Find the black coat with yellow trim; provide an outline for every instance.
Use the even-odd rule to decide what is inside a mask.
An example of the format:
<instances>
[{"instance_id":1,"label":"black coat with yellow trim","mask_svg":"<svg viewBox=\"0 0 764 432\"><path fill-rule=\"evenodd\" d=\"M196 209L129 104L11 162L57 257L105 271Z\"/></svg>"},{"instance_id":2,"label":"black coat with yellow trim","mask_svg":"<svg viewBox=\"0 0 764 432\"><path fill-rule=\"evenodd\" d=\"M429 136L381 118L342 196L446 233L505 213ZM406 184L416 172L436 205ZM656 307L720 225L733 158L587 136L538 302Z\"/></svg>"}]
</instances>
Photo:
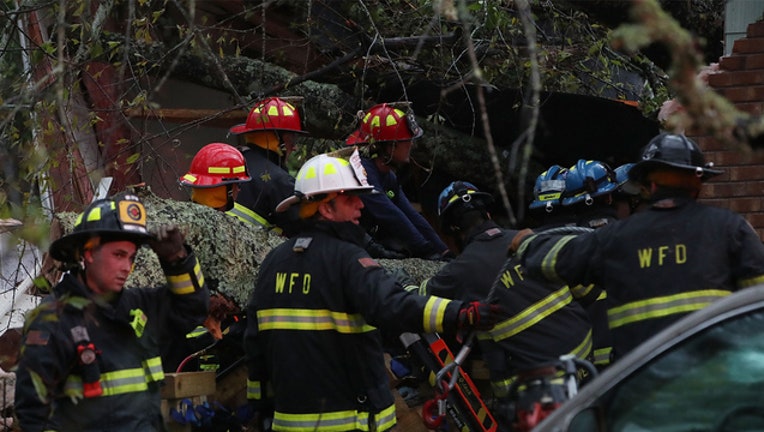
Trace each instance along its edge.
<instances>
[{"instance_id":1,"label":"black coat with yellow trim","mask_svg":"<svg viewBox=\"0 0 764 432\"><path fill-rule=\"evenodd\" d=\"M574 236L534 236L521 245L519 252L528 271L534 275L565 281L571 285L594 283L607 291L608 316L614 342L614 355L621 356L680 317L700 308L732 291L764 281L764 247L758 235L744 218L728 210L706 206L688 198L670 198L658 202L650 208L590 233Z\"/></svg>"},{"instance_id":2,"label":"black coat with yellow trim","mask_svg":"<svg viewBox=\"0 0 764 432\"><path fill-rule=\"evenodd\" d=\"M432 297L428 298L408 292L361 247L362 229L350 223L319 222L270 252L260 267L255 290L247 309L248 321L245 343L248 359L251 399L260 400L266 394L264 382L268 381L272 389L275 412L273 428L278 431L287 426L321 431L332 420L343 424L349 430L366 429L369 415L376 420L378 430L387 430L395 424L393 399L383 358L383 350L379 327L390 333L454 330L461 302Z\"/></svg>"},{"instance_id":3,"label":"black coat with yellow trim","mask_svg":"<svg viewBox=\"0 0 764 432\"><path fill-rule=\"evenodd\" d=\"M67 274L40 306L32 312L25 325L23 347L17 374L15 409L22 430L30 432L47 431L164 431L160 407L159 387L163 376L159 348L161 332L181 338L205 319L209 297L199 265L193 253L181 263L164 268L169 284L160 288L138 288L123 290L112 303L94 298L89 290L73 274ZM83 399L81 385L66 389L83 375L72 329L83 328L98 353L97 362L104 395ZM142 317L133 324L136 315Z\"/></svg>"}]
</instances>

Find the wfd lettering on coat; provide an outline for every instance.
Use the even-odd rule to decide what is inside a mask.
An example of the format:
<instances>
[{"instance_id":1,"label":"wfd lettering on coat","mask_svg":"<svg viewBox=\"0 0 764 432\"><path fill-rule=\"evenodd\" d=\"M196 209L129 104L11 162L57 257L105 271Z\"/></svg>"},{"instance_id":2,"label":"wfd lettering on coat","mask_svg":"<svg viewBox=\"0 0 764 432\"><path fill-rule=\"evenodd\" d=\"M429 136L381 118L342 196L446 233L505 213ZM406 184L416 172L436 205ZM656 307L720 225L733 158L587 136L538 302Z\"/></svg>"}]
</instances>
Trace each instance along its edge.
<instances>
[{"instance_id":1,"label":"wfd lettering on coat","mask_svg":"<svg viewBox=\"0 0 764 432\"><path fill-rule=\"evenodd\" d=\"M637 251L639 260L640 268L646 268L651 267L654 263L654 258L656 266L662 266L667 263L684 264L687 260L687 253L686 246L682 244L677 244L673 246L673 254L672 251L672 246L660 246L653 248L640 249Z\"/></svg>"},{"instance_id":2,"label":"wfd lettering on coat","mask_svg":"<svg viewBox=\"0 0 764 432\"><path fill-rule=\"evenodd\" d=\"M524 278L521 270L522 266L518 264L511 268L504 271L501 275L500 279L502 284L507 288L514 286L516 282L512 274L516 275L517 280L520 281L524 280Z\"/></svg>"},{"instance_id":3,"label":"wfd lettering on coat","mask_svg":"<svg viewBox=\"0 0 764 432\"><path fill-rule=\"evenodd\" d=\"M276 275L275 292L280 294L283 293L286 287L288 294L292 294L295 288L300 289L303 294L308 294L310 290L310 285L312 276L308 273L303 274L299 273L285 273L277 272Z\"/></svg>"}]
</instances>

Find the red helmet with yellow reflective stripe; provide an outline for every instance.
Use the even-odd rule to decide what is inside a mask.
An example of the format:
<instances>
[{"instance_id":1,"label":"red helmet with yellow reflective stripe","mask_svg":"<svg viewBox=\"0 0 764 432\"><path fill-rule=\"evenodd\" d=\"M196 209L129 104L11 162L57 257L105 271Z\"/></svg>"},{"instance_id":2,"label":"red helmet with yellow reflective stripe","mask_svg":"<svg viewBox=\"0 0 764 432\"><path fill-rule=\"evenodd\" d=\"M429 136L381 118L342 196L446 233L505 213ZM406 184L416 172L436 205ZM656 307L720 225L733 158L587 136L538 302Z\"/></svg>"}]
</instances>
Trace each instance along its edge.
<instances>
[{"instance_id":1,"label":"red helmet with yellow reflective stripe","mask_svg":"<svg viewBox=\"0 0 764 432\"><path fill-rule=\"evenodd\" d=\"M270 97L259 102L251 109L247 118L246 123L233 126L229 131L234 134L239 134L251 132L268 130L277 131L286 131L305 134L308 132L303 131L301 121L298 110L292 104L278 97Z\"/></svg>"},{"instance_id":2,"label":"red helmet with yellow reflective stripe","mask_svg":"<svg viewBox=\"0 0 764 432\"><path fill-rule=\"evenodd\" d=\"M422 128L418 125L412 112L407 112L398 108L393 104L382 103L370 108L362 117L359 129L351 134L346 140L346 145L359 145L412 140L420 137L424 134Z\"/></svg>"},{"instance_id":3,"label":"red helmet with yellow reflective stripe","mask_svg":"<svg viewBox=\"0 0 764 432\"><path fill-rule=\"evenodd\" d=\"M252 179L248 174L245 160L241 152L233 146L223 143L212 143L206 145L196 153L192 161L189 171L179 179L180 185L198 188L210 188L228 184L247 182Z\"/></svg>"}]
</instances>

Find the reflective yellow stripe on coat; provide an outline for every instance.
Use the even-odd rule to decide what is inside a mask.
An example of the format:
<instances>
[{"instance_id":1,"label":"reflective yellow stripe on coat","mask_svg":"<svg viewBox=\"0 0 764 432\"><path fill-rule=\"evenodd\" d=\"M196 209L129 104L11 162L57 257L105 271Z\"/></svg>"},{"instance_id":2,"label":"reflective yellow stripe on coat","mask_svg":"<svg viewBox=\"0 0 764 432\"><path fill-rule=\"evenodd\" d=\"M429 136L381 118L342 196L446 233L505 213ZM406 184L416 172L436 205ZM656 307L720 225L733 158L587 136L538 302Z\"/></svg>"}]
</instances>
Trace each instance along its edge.
<instances>
[{"instance_id":1,"label":"reflective yellow stripe on coat","mask_svg":"<svg viewBox=\"0 0 764 432\"><path fill-rule=\"evenodd\" d=\"M258 214L247 207L235 202L233 208L227 211L226 210L226 214L233 216L247 223L248 223L266 228L271 228L271 224L264 218Z\"/></svg>"},{"instance_id":2,"label":"reflective yellow stripe on coat","mask_svg":"<svg viewBox=\"0 0 764 432\"><path fill-rule=\"evenodd\" d=\"M498 342L515 335L531 327L572 302L572 294L566 285L510 318L499 323L492 329L488 333L493 340Z\"/></svg>"},{"instance_id":3,"label":"reflective yellow stripe on coat","mask_svg":"<svg viewBox=\"0 0 764 432\"><path fill-rule=\"evenodd\" d=\"M198 260L195 260L195 264L191 273L186 273L178 275L170 275L166 276L171 292L177 295L182 295L194 293L198 288L204 285L204 277Z\"/></svg>"},{"instance_id":4,"label":"reflective yellow stripe on coat","mask_svg":"<svg viewBox=\"0 0 764 432\"><path fill-rule=\"evenodd\" d=\"M608 317L610 328L614 329L629 324L650 319L664 317L676 314L692 312L704 308L712 302L730 294L729 290L703 290L693 291L667 296L657 297L628 303L608 310Z\"/></svg>"},{"instance_id":5,"label":"reflective yellow stripe on coat","mask_svg":"<svg viewBox=\"0 0 764 432\"><path fill-rule=\"evenodd\" d=\"M374 430L379 431L387 431L396 425L395 406L391 405L375 415L365 412L352 410L309 414L292 414L276 411L273 420L273 430L286 431L296 431L342 432L351 430L368 431ZM368 426L371 418L377 429L372 429Z\"/></svg>"},{"instance_id":6,"label":"reflective yellow stripe on coat","mask_svg":"<svg viewBox=\"0 0 764 432\"><path fill-rule=\"evenodd\" d=\"M344 334L363 333L375 330L374 326L368 325L360 314L350 314L343 312L336 312L325 309L301 309L276 308L256 311L259 331L274 330L301 330L316 331L333 330Z\"/></svg>"},{"instance_id":7,"label":"reflective yellow stripe on coat","mask_svg":"<svg viewBox=\"0 0 764 432\"><path fill-rule=\"evenodd\" d=\"M100 381L103 392L102 396L110 396L135 392L142 392L148 390L148 382L162 380L164 376L161 365L161 359L157 357L145 361L142 368L133 368L101 373L100 377ZM67 378L64 388L64 393L70 397L79 398L83 398L83 389L82 378L78 375L71 375Z\"/></svg>"}]
</instances>

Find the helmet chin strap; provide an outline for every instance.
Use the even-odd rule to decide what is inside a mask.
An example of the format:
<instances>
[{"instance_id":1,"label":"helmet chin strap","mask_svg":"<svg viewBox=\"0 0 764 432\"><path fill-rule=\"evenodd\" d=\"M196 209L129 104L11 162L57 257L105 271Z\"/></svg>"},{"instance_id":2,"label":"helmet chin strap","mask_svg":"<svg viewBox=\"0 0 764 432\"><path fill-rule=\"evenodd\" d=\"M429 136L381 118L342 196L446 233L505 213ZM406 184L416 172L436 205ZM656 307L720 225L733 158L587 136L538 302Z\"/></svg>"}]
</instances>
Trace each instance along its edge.
<instances>
[{"instance_id":1,"label":"helmet chin strap","mask_svg":"<svg viewBox=\"0 0 764 432\"><path fill-rule=\"evenodd\" d=\"M233 188L233 184L227 184L226 187L226 206L224 210L226 211L231 210L234 206Z\"/></svg>"}]
</instances>

